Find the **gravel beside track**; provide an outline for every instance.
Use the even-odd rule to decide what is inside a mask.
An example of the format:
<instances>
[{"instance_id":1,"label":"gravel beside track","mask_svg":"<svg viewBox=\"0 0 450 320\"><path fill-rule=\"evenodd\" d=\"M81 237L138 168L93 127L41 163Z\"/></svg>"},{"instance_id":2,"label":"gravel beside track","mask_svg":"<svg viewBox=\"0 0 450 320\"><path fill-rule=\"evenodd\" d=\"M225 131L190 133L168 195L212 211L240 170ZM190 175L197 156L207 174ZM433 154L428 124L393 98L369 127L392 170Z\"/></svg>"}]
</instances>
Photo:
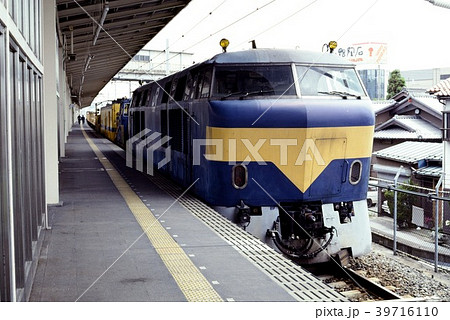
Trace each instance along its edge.
<instances>
[{"instance_id":1,"label":"gravel beside track","mask_svg":"<svg viewBox=\"0 0 450 320\"><path fill-rule=\"evenodd\" d=\"M381 285L387 287L392 286L392 291L406 298L425 298L425 300L442 301L450 301L450 272L441 270L437 273L434 272L434 267L427 265L416 260L401 254L394 256L392 251L375 244L373 244L372 253L352 260L349 267L354 270L360 270L364 271L365 276L369 278L372 277L378 278Z\"/></svg>"}]
</instances>

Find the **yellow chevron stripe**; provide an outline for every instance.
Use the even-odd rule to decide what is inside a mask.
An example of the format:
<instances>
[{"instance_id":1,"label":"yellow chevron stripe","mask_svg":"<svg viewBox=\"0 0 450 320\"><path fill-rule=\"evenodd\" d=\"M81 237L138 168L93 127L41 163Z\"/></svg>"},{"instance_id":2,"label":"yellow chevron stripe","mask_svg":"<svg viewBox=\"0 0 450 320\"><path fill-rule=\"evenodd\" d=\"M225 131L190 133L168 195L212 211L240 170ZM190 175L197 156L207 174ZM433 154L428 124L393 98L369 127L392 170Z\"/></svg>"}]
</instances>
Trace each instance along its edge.
<instances>
[{"instance_id":1,"label":"yellow chevron stripe","mask_svg":"<svg viewBox=\"0 0 450 320\"><path fill-rule=\"evenodd\" d=\"M255 161L272 163L290 179L302 192L306 191L328 165L332 161L336 159L355 158L366 158L371 157L374 126L360 126L358 127L335 127L313 128L229 128L207 127L206 138L212 141L207 147L205 157L209 160L229 162L238 162Z\"/></svg>"}]
</instances>

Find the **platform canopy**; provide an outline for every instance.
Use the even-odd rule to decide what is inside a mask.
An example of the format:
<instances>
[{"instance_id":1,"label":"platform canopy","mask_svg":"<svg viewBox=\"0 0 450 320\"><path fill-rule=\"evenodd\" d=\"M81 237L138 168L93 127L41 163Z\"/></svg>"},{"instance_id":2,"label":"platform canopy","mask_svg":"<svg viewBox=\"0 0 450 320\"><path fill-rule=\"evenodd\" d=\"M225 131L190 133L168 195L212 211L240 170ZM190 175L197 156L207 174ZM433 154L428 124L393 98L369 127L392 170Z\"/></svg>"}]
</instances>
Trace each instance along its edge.
<instances>
[{"instance_id":1,"label":"platform canopy","mask_svg":"<svg viewBox=\"0 0 450 320\"><path fill-rule=\"evenodd\" d=\"M133 56L137 53L169 22L188 4L190 0L113 0L106 1L98 0L56 0L57 8L57 17L59 40L63 47L65 68L73 102L83 107L89 106L92 101L113 76L125 66Z\"/></svg>"}]
</instances>

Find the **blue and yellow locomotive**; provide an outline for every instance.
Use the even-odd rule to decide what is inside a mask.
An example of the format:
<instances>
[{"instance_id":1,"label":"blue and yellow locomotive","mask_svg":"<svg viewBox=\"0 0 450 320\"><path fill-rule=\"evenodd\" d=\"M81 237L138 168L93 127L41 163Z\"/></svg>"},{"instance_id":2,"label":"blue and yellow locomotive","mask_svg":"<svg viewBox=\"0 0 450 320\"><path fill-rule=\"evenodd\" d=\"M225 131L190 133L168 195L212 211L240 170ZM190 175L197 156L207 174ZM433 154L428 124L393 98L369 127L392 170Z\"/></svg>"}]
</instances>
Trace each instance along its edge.
<instances>
[{"instance_id":1,"label":"blue and yellow locomotive","mask_svg":"<svg viewBox=\"0 0 450 320\"><path fill-rule=\"evenodd\" d=\"M132 158L128 164L150 174L155 167L195 193L200 198L226 216L260 238L270 238L279 250L306 263L324 262L344 251L356 257L370 251L371 239L366 197L369 174L374 118L371 103L353 65L335 55L292 50L254 49L249 51L221 53L211 59L165 78L142 86L133 93L130 111L127 155Z\"/></svg>"}]
</instances>

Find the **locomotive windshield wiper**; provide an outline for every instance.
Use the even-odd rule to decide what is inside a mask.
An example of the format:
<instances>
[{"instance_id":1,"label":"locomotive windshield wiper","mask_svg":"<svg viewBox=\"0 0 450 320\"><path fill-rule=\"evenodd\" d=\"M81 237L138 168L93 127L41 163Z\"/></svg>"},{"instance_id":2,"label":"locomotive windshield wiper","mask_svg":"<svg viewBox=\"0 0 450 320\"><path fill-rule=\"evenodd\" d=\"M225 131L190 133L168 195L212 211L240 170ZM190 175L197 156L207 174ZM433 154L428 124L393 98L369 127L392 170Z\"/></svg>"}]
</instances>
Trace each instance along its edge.
<instances>
[{"instance_id":1,"label":"locomotive windshield wiper","mask_svg":"<svg viewBox=\"0 0 450 320\"><path fill-rule=\"evenodd\" d=\"M220 98L220 100L224 100L229 97L240 95L244 94L244 91L241 91L237 92L233 92L226 95Z\"/></svg>"},{"instance_id":2,"label":"locomotive windshield wiper","mask_svg":"<svg viewBox=\"0 0 450 320\"><path fill-rule=\"evenodd\" d=\"M273 94L274 92L273 90L269 90L263 91L265 90L258 90L260 91L255 91L249 92L243 91L230 93L220 98L221 100L225 100L227 98L240 95L239 99L242 99L248 96L260 95L267 94Z\"/></svg>"},{"instance_id":3,"label":"locomotive windshield wiper","mask_svg":"<svg viewBox=\"0 0 450 320\"><path fill-rule=\"evenodd\" d=\"M347 92L337 91L321 91L317 93L323 94L336 95L337 95L341 96L343 99L347 99L348 96L355 97L357 99L361 99L361 96L353 94Z\"/></svg>"},{"instance_id":4,"label":"locomotive windshield wiper","mask_svg":"<svg viewBox=\"0 0 450 320\"><path fill-rule=\"evenodd\" d=\"M269 94L269 93L272 94L275 92L272 90L261 90L257 91L254 91L245 93L244 95L239 98L241 99L248 96L260 95Z\"/></svg>"}]
</instances>

